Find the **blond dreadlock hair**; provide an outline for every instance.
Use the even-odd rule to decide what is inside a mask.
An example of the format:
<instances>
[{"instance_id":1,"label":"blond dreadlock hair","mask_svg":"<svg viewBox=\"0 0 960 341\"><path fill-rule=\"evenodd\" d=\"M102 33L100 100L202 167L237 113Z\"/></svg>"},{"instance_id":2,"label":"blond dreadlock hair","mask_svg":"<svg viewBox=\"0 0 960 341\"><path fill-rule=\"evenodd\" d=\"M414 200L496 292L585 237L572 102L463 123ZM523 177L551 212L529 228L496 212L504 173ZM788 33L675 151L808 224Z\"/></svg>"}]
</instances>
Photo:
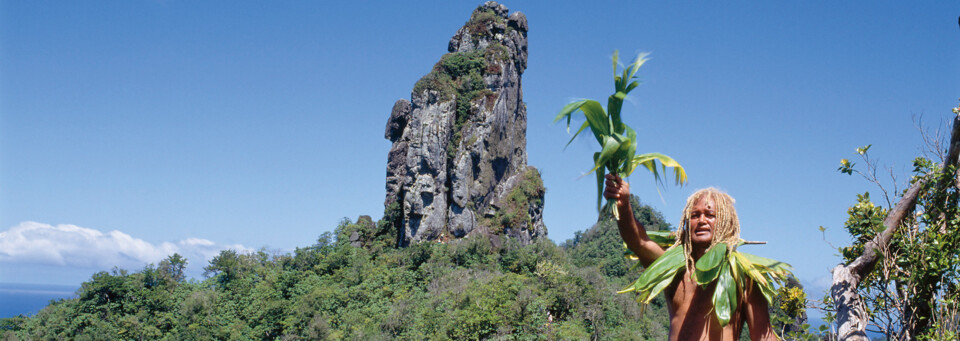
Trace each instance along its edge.
<instances>
[{"instance_id":1,"label":"blond dreadlock hair","mask_svg":"<svg viewBox=\"0 0 960 341\"><path fill-rule=\"evenodd\" d=\"M715 188L711 187L696 191L688 198L680 220L680 226L678 230L679 236L673 247L682 246L684 250L687 271L695 276L695 263L692 255L693 249L689 223L692 208L699 200L707 198L712 199L715 205L715 215L716 221L714 225L710 247L720 242L724 242L731 248L737 245L740 241L740 227L734 204L735 200L729 195Z\"/></svg>"}]
</instances>

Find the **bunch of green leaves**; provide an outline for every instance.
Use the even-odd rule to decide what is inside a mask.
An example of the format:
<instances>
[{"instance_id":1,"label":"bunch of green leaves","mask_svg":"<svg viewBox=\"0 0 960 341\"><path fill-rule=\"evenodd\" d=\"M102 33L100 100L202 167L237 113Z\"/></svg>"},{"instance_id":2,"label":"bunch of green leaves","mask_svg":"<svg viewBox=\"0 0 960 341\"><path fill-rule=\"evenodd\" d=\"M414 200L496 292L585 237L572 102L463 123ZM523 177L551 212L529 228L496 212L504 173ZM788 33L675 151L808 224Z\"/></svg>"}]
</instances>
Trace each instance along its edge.
<instances>
[{"instance_id":1,"label":"bunch of green leaves","mask_svg":"<svg viewBox=\"0 0 960 341\"><path fill-rule=\"evenodd\" d=\"M694 278L700 287L707 287L710 283L717 281L712 298L715 314L722 326L727 326L738 305L738 293L742 291L748 278L757 285L767 302L771 305L777 293L774 283L782 285L784 280L791 274L791 266L785 263L731 249L726 243L721 242L714 245L696 262ZM669 249L647 268L636 281L617 293L637 292L637 302L647 304L673 282L675 277L686 265L682 246L677 246ZM657 236L657 240L665 237Z\"/></svg>"},{"instance_id":2,"label":"bunch of green leaves","mask_svg":"<svg viewBox=\"0 0 960 341\"><path fill-rule=\"evenodd\" d=\"M589 127L602 150L593 154L594 166L587 174L595 172L598 186L597 207L601 208L604 175L608 172L620 176L628 176L639 166L643 166L653 173L656 183L662 183L660 173L666 173L666 167L673 168L676 185L686 183L686 173L682 166L671 157L658 153L636 154L637 146L637 132L623 122L621 115L622 104L629 92L641 84L636 79L638 70L647 60L644 54L639 54L632 63L620 71L618 61L618 51L613 51L613 70L615 85L615 92L609 96L606 111L599 101L587 99L579 100L566 105L555 118L554 123L566 118L568 133L570 128L572 117L578 113L583 113L586 119L567 144L568 145L582 132ZM656 167L659 160L660 167ZM615 210L613 215L618 216ZM610 202L607 207L612 207Z\"/></svg>"}]
</instances>

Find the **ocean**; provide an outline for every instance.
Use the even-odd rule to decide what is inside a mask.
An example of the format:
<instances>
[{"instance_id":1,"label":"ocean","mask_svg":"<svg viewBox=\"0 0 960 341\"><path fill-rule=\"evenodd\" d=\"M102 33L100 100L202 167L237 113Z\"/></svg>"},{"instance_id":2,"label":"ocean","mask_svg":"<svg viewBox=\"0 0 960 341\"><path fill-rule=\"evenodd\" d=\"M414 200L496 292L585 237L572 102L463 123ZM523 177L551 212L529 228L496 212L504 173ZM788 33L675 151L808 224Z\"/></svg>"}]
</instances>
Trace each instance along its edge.
<instances>
[{"instance_id":1,"label":"ocean","mask_svg":"<svg viewBox=\"0 0 960 341\"><path fill-rule=\"evenodd\" d=\"M72 298L76 297L76 292L80 286L39 284L7 283L0 283L0 318L7 318L19 315L33 315L40 311L43 307L47 306L51 300L59 299Z\"/></svg>"}]
</instances>

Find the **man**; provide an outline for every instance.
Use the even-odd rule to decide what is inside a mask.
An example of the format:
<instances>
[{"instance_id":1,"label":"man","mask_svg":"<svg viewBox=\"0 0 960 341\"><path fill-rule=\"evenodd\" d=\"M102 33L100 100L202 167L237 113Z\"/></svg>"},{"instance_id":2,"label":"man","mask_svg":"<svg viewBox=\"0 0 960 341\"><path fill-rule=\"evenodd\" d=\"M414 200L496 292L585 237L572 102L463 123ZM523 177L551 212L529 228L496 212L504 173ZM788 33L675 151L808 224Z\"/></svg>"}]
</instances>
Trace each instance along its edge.
<instances>
[{"instance_id":1,"label":"man","mask_svg":"<svg viewBox=\"0 0 960 341\"><path fill-rule=\"evenodd\" d=\"M696 191L690 196L684 209L676 247L683 247L686 257L686 270L678 273L674 280L664 291L670 316L670 329L669 340L738 340L744 321L748 326L752 340L778 340L770 326L767 302L758 288L751 282L743 285L744 291L739 293L737 308L732 314L729 324L723 327L715 316L712 298L716 281L704 287L699 287L693 277L693 265L711 246L719 242L739 242L739 223L733 205L733 199L728 195L713 188ZM629 249L637 256L644 267L648 267L666 251L650 239L642 225L634 218L630 203L629 185L617 176L607 174L605 184L604 197L616 201L620 217L618 224L620 234Z\"/></svg>"}]
</instances>

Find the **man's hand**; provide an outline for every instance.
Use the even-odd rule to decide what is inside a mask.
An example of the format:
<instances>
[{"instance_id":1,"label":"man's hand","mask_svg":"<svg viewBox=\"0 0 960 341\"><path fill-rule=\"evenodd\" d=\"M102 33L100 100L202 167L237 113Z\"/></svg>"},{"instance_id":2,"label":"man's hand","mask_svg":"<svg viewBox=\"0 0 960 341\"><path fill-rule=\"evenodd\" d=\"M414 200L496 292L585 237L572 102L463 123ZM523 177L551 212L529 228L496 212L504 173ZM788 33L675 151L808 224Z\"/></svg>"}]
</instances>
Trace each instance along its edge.
<instances>
[{"instance_id":1,"label":"man's hand","mask_svg":"<svg viewBox=\"0 0 960 341\"><path fill-rule=\"evenodd\" d=\"M629 184L623 181L618 175L608 174L605 177L605 188L603 194L604 197L609 200L616 200L619 206L625 206L630 204L630 197Z\"/></svg>"},{"instance_id":2,"label":"man's hand","mask_svg":"<svg viewBox=\"0 0 960 341\"><path fill-rule=\"evenodd\" d=\"M621 215L620 219L617 221L618 227L621 237L631 251L639 258L641 263L646 267L650 266L656 259L664 253L664 249L651 240L643 227L635 218L631 209L629 184L623 181L619 176L608 174L605 177L605 188L603 194L608 200L616 200L618 209Z\"/></svg>"}]
</instances>

